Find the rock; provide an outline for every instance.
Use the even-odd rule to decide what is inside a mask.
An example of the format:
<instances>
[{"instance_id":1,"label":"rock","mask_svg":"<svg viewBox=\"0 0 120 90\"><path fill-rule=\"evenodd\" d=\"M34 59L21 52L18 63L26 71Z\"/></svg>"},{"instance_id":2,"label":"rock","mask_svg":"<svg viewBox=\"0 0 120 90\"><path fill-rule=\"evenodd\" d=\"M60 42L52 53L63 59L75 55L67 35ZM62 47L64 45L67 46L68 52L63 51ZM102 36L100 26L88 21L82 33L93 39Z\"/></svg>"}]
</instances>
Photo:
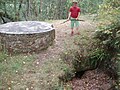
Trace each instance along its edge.
<instances>
[{"instance_id":1,"label":"rock","mask_svg":"<svg viewBox=\"0 0 120 90\"><path fill-rule=\"evenodd\" d=\"M52 26L51 24L45 22L33 21L22 21L20 22L11 22L6 24L0 25L0 42L2 45L2 50L7 49L9 53L28 53L33 52L37 53L44 49L48 48L53 42L55 38L55 30Z\"/></svg>"}]
</instances>

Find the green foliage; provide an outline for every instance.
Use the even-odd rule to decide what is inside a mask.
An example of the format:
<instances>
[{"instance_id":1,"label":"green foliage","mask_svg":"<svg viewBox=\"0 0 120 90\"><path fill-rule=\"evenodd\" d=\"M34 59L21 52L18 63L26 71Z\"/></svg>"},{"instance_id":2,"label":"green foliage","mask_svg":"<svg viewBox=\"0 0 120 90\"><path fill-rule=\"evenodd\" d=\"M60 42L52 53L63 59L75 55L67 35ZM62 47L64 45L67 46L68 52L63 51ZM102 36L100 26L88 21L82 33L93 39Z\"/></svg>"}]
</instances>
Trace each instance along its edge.
<instances>
[{"instance_id":1,"label":"green foliage","mask_svg":"<svg viewBox=\"0 0 120 90\"><path fill-rule=\"evenodd\" d=\"M67 82L71 80L72 80L72 79L75 75L74 69L70 67L65 67L67 68L63 68L64 73L63 74L59 76L59 79L63 82Z\"/></svg>"},{"instance_id":2,"label":"green foliage","mask_svg":"<svg viewBox=\"0 0 120 90\"><path fill-rule=\"evenodd\" d=\"M80 0L80 4L79 2L82 12L82 13L87 14L96 14L98 12L99 6L100 5L102 4L103 0L82 0L81 2Z\"/></svg>"},{"instance_id":3,"label":"green foliage","mask_svg":"<svg viewBox=\"0 0 120 90\"><path fill-rule=\"evenodd\" d=\"M92 50L88 53L86 54L85 54L82 52L78 50L76 51L69 51L66 53L61 54L62 61L63 59L69 66L73 68L73 73L83 71L89 70L97 68L100 68L102 66L103 68L106 67L107 64L106 62L108 61L108 63L111 59L110 53L109 55L104 49L97 48ZM104 64L105 62L106 64Z\"/></svg>"},{"instance_id":4,"label":"green foliage","mask_svg":"<svg viewBox=\"0 0 120 90\"><path fill-rule=\"evenodd\" d=\"M2 73L6 72L4 71L5 69L7 73L8 73L12 74L13 72L13 74L17 72L16 71L22 70L21 69L24 65L25 64L28 62L32 61L35 57L34 58L34 54L33 56L29 56L19 55L20 56L8 57L10 56L6 57L5 57L4 61L0 63L0 75L2 75ZM4 56L3 54L2 56ZM5 54L5 56L6 56L6 55Z\"/></svg>"},{"instance_id":5,"label":"green foliage","mask_svg":"<svg viewBox=\"0 0 120 90\"><path fill-rule=\"evenodd\" d=\"M89 51L89 52L90 53L86 53L86 54L82 51L78 49L79 50L69 50L64 53L64 51L61 55L61 58L65 63L71 67L72 71L71 71L68 69L65 70L66 73L62 76L65 80L64 81L66 80L67 81L71 79L75 74L77 72L85 71L97 68L98 63L100 63L100 59L102 63L101 57L105 58L105 56L99 55L103 52L101 50L101 52L93 52L94 53L90 52L93 51L94 50ZM93 53L92 54L88 54L91 53ZM89 45L90 47L90 44Z\"/></svg>"},{"instance_id":6,"label":"green foliage","mask_svg":"<svg viewBox=\"0 0 120 90\"><path fill-rule=\"evenodd\" d=\"M72 4L71 0L4 0L0 1L0 11L5 14L4 17L4 19L8 18L9 19L12 21L27 20L44 20L61 19L66 19L68 16L69 8L70 8ZM83 1L78 0L78 4L80 7L83 14L87 14L86 13L92 14L96 13L98 9L100 4L102 3L102 0L92 0L94 1L86 0L81 0ZM0 17L2 17L4 16L0 14Z\"/></svg>"},{"instance_id":7,"label":"green foliage","mask_svg":"<svg viewBox=\"0 0 120 90\"><path fill-rule=\"evenodd\" d=\"M5 53L3 52L0 52L0 62L2 62L9 56Z\"/></svg>"},{"instance_id":8,"label":"green foliage","mask_svg":"<svg viewBox=\"0 0 120 90\"><path fill-rule=\"evenodd\" d=\"M89 58L89 62L92 67L94 67L99 68L100 66L104 67L104 63L103 65L104 60L109 61L111 57L109 56L111 55L107 54L107 52L103 50L98 48L98 49L95 50L90 53Z\"/></svg>"},{"instance_id":9,"label":"green foliage","mask_svg":"<svg viewBox=\"0 0 120 90\"><path fill-rule=\"evenodd\" d=\"M98 39L99 39L99 41L100 45L99 46L101 45L101 49L102 48L107 51L109 51L107 52L113 56L118 52L119 52L120 48L120 38L119 40L120 36L120 11L119 13L120 4L119 0L104 0L103 4L100 7L99 12L99 16L98 16L100 20L100 23L98 27L98 31L97 29L96 32L95 38Z\"/></svg>"},{"instance_id":10,"label":"green foliage","mask_svg":"<svg viewBox=\"0 0 120 90\"><path fill-rule=\"evenodd\" d=\"M108 24L119 21L120 19L120 1L118 0L104 0L103 3L104 4L99 5L99 8L98 15L99 13L98 17L102 22L102 23L107 24ZM103 21L104 21L105 22L103 22Z\"/></svg>"},{"instance_id":11,"label":"green foliage","mask_svg":"<svg viewBox=\"0 0 120 90\"><path fill-rule=\"evenodd\" d=\"M113 23L112 23L108 25L104 26L100 26L99 28L100 29L96 31L96 36L95 37L100 40L100 43L105 49L111 51L109 50L119 51L120 47L120 39L119 41L120 35L120 22L115 22Z\"/></svg>"},{"instance_id":12,"label":"green foliage","mask_svg":"<svg viewBox=\"0 0 120 90\"><path fill-rule=\"evenodd\" d=\"M23 20L41 20L56 19L66 18L67 16L67 1L69 4L69 0L65 1L67 0L64 1L64 0L55 1L57 0L49 0L51 1L47 0L13 0L9 1L5 1L7 2L1 1L0 5L1 7L0 11L1 10L5 13L9 15L9 17L15 18L14 19L14 21ZM6 15L5 17L7 18Z\"/></svg>"},{"instance_id":13,"label":"green foliage","mask_svg":"<svg viewBox=\"0 0 120 90\"><path fill-rule=\"evenodd\" d=\"M24 71L25 66L27 66L32 65L33 61L36 57L35 55L27 55L29 56L25 55L17 55L19 56L8 57L5 59L3 60L5 61L0 62L0 89L4 89L7 90L10 86L12 89L12 84L13 86L12 82L9 86L7 83L15 80L12 79L15 78L15 76L17 79L21 79L19 78L17 78L18 75L20 75L25 72Z\"/></svg>"},{"instance_id":14,"label":"green foliage","mask_svg":"<svg viewBox=\"0 0 120 90\"><path fill-rule=\"evenodd\" d=\"M118 0L104 0L102 5L99 6L100 9L99 10L98 17L100 21L98 28L98 30L96 30L96 33L95 38L99 40L99 45L98 43L99 48L103 49L106 53L106 54L110 56L110 58L108 59L104 59L104 64L103 62L104 68L105 69L103 70L108 71L109 75L111 75L113 77L115 76L115 79L120 79L117 77L116 76L119 76L119 71L120 71L118 67L119 67L119 63L120 59L117 57L119 57L118 55L120 51L120 1ZM119 80L118 80L117 85L119 85Z\"/></svg>"}]
</instances>

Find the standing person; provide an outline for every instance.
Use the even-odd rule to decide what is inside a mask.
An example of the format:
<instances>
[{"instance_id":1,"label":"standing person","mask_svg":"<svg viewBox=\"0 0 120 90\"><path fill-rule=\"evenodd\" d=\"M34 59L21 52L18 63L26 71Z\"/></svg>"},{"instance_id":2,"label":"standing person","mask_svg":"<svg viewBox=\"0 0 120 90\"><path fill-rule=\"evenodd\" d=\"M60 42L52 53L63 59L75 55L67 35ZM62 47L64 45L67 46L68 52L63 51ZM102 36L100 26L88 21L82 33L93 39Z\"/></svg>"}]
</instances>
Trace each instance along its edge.
<instances>
[{"instance_id":1,"label":"standing person","mask_svg":"<svg viewBox=\"0 0 120 90\"><path fill-rule=\"evenodd\" d=\"M77 6L78 2L74 0L73 2L72 0L72 4L73 4L69 10L69 13L68 20L71 20L71 37L74 33L74 29L73 31L74 27L75 26L78 33L79 34L81 33L78 32L79 26L79 21L77 21L79 17L81 11L79 7Z\"/></svg>"}]
</instances>

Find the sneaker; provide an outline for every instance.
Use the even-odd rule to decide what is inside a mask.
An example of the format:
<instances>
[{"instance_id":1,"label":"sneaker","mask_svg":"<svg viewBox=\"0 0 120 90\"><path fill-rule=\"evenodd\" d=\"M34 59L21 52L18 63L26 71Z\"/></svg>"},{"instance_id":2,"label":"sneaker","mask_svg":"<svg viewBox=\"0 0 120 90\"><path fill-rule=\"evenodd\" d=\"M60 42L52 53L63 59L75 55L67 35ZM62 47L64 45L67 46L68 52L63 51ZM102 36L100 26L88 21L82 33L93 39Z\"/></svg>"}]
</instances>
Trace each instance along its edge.
<instances>
[{"instance_id":1,"label":"sneaker","mask_svg":"<svg viewBox=\"0 0 120 90\"><path fill-rule=\"evenodd\" d=\"M71 35L72 37L74 33L74 32L72 30Z\"/></svg>"}]
</instances>

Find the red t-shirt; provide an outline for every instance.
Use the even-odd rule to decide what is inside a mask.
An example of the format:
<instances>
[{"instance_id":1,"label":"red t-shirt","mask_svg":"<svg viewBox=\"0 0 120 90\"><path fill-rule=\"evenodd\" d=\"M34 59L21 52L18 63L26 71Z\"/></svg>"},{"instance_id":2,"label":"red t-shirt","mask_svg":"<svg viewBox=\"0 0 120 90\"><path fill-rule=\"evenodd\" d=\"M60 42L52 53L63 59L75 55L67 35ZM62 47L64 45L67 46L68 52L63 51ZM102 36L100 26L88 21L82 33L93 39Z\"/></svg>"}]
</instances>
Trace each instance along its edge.
<instances>
[{"instance_id":1,"label":"red t-shirt","mask_svg":"<svg viewBox=\"0 0 120 90\"><path fill-rule=\"evenodd\" d=\"M71 12L71 15L69 15L73 18L77 18L80 11L81 11L79 7L74 7L72 6L69 11Z\"/></svg>"}]
</instances>

